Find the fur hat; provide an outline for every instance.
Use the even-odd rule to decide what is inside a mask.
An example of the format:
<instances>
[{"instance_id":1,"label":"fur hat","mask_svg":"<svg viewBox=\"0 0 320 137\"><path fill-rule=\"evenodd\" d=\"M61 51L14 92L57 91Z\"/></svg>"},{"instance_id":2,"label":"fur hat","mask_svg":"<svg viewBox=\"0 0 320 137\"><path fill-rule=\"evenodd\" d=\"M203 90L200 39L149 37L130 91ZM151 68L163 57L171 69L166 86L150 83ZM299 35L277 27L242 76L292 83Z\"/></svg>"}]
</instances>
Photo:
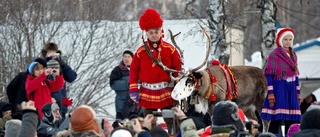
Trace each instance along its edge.
<instances>
[{"instance_id":1,"label":"fur hat","mask_svg":"<svg viewBox=\"0 0 320 137\"><path fill-rule=\"evenodd\" d=\"M33 70L36 65L40 63L38 62L33 62L29 64L27 68L28 72L28 73L32 75Z\"/></svg>"},{"instance_id":2,"label":"fur hat","mask_svg":"<svg viewBox=\"0 0 320 137\"><path fill-rule=\"evenodd\" d=\"M55 119L53 112L54 110L58 110L60 109L57 103L45 103L47 104L43 105L42 109L42 113L43 113L45 118L47 118L50 123L51 121L51 123L56 121L56 117Z\"/></svg>"},{"instance_id":3,"label":"fur hat","mask_svg":"<svg viewBox=\"0 0 320 137\"><path fill-rule=\"evenodd\" d=\"M53 59L52 59L48 61L47 64L47 68L54 68L59 69L60 67L60 66L59 62Z\"/></svg>"},{"instance_id":4,"label":"fur hat","mask_svg":"<svg viewBox=\"0 0 320 137\"><path fill-rule=\"evenodd\" d=\"M141 30L148 31L150 29L157 28L161 28L163 23L163 21L160 16L160 15L155 9L149 8L141 15L141 16L139 20L139 25L141 29Z\"/></svg>"},{"instance_id":5,"label":"fur hat","mask_svg":"<svg viewBox=\"0 0 320 137\"><path fill-rule=\"evenodd\" d=\"M312 109L308 111L303 114L302 119L300 124L300 128L301 130L308 129L318 129L319 131L320 127L320 116L319 118L320 114L320 109Z\"/></svg>"},{"instance_id":6,"label":"fur hat","mask_svg":"<svg viewBox=\"0 0 320 137\"><path fill-rule=\"evenodd\" d=\"M220 101L214 106L212 116L212 121L213 127L218 126L234 126L232 127L236 129L234 130L244 130L244 125L238 113L238 106L234 102L228 101Z\"/></svg>"},{"instance_id":7,"label":"fur hat","mask_svg":"<svg viewBox=\"0 0 320 137\"><path fill-rule=\"evenodd\" d=\"M132 51L130 50L126 50L123 52L123 56L124 54L128 54L133 58L134 55Z\"/></svg>"},{"instance_id":8,"label":"fur hat","mask_svg":"<svg viewBox=\"0 0 320 137\"><path fill-rule=\"evenodd\" d=\"M5 125L5 137L17 137L18 133L18 131L19 131L21 127L22 121L17 119L13 119L8 121L7 121Z\"/></svg>"},{"instance_id":9,"label":"fur hat","mask_svg":"<svg viewBox=\"0 0 320 137\"><path fill-rule=\"evenodd\" d=\"M72 131L76 132L81 131L94 131L98 134L100 134L100 129L98 124L96 120L96 114L94 110L89 106L85 105L81 105L72 112L70 120L71 126Z\"/></svg>"},{"instance_id":10,"label":"fur hat","mask_svg":"<svg viewBox=\"0 0 320 137\"><path fill-rule=\"evenodd\" d=\"M283 45L282 41L284 37L288 35L292 36L292 41L294 38L294 33L293 29L289 28L280 28L277 30L276 41L276 45L279 47L283 46Z\"/></svg>"}]
</instances>

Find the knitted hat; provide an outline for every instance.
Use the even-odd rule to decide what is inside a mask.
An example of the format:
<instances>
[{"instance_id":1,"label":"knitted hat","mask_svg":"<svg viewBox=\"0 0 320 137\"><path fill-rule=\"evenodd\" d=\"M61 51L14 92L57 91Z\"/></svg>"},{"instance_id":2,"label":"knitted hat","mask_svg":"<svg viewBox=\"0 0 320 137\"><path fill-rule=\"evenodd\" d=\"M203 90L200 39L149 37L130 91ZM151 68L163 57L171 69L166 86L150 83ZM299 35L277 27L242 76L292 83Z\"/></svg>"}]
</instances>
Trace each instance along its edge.
<instances>
[{"instance_id":1,"label":"knitted hat","mask_svg":"<svg viewBox=\"0 0 320 137\"><path fill-rule=\"evenodd\" d=\"M111 137L133 137L133 135L131 131L129 129L125 128L116 128L118 129L114 129L111 134Z\"/></svg>"},{"instance_id":2,"label":"knitted hat","mask_svg":"<svg viewBox=\"0 0 320 137\"><path fill-rule=\"evenodd\" d=\"M161 28L163 23L163 21L160 16L160 15L155 9L149 8L141 15L141 16L139 20L139 25L142 30L148 31L150 29L157 28Z\"/></svg>"},{"instance_id":3,"label":"knitted hat","mask_svg":"<svg viewBox=\"0 0 320 137\"><path fill-rule=\"evenodd\" d=\"M309 111L313 109L320 109L320 108L319 104L311 104L307 109L306 111Z\"/></svg>"},{"instance_id":4,"label":"knitted hat","mask_svg":"<svg viewBox=\"0 0 320 137\"><path fill-rule=\"evenodd\" d=\"M40 63L38 62L33 62L29 64L27 68L28 69L28 73L32 75L33 70L36 65Z\"/></svg>"},{"instance_id":5,"label":"knitted hat","mask_svg":"<svg viewBox=\"0 0 320 137\"><path fill-rule=\"evenodd\" d=\"M47 68L54 68L59 69L60 67L60 65L58 61L52 59L48 61L47 64Z\"/></svg>"},{"instance_id":6,"label":"knitted hat","mask_svg":"<svg viewBox=\"0 0 320 137\"><path fill-rule=\"evenodd\" d=\"M98 134L100 133L99 126L97 122L96 121L96 114L94 110L89 106L85 105L81 105L72 112L70 120L71 126L72 131L76 132L79 131L87 131L92 130L96 132Z\"/></svg>"},{"instance_id":7,"label":"knitted hat","mask_svg":"<svg viewBox=\"0 0 320 137\"><path fill-rule=\"evenodd\" d=\"M12 105L10 104L6 104L8 105L3 106L1 111L4 112L9 110L13 110L14 109Z\"/></svg>"},{"instance_id":8,"label":"knitted hat","mask_svg":"<svg viewBox=\"0 0 320 137\"><path fill-rule=\"evenodd\" d=\"M33 61L36 62L40 63L43 67L47 67L47 64L45 59L41 58L38 58Z\"/></svg>"},{"instance_id":9,"label":"knitted hat","mask_svg":"<svg viewBox=\"0 0 320 137\"><path fill-rule=\"evenodd\" d=\"M168 131L166 131L160 127L156 127L152 128L152 130L150 132L151 136L154 137L169 137L169 134L166 132Z\"/></svg>"},{"instance_id":10,"label":"knitted hat","mask_svg":"<svg viewBox=\"0 0 320 137\"><path fill-rule=\"evenodd\" d=\"M45 103L47 104L43 105L42 110L42 112L45 118L47 118L49 122L54 122L56 121L56 117L55 119L53 112L54 110L58 110L60 109L57 103Z\"/></svg>"},{"instance_id":11,"label":"knitted hat","mask_svg":"<svg viewBox=\"0 0 320 137\"><path fill-rule=\"evenodd\" d=\"M300 124L300 128L301 130L308 129L318 129L319 131L320 127L320 116L319 118L320 114L320 109L312 109L308 111L303 114L302 119Z\"/></svg>"},{"instance_id":12,"label":"knitted hat","mask_svg":"<svg viewBox=\"0 0 320 137\"><path fill-rule=\"evenodd\" d=\"M228 101L220 101L214 106L212 116L212 122L213 126L227 126L229 125L234 126L235 130L242 130L244 129L244 125L238 113L238 106L234 102Z\"/></svg>"},{"instance_id":13,"label":"knitted hat","mask_svg":"<svg viewBox=\"0 0 320 137\"><path fill-rule=\"evenodd\" d=\"M5 137L17 137L18 133L18 131L19 131L21 127L22 121L17 119L12 119L8 121L7 121L5 125Z\"/></svg>"},{"instance_id":14,"label":"knitted hat","mask_svg":"<svg viewBox=\"0 0 320 137\"><path fill-rule=\"evenodd\" d=\"M276 41L276 45L279 47L283 46L283 45L282 41L284 37L289 35L292 36L292 41L294 38L294 31L290 28L280 28L277 30Z\"/></svg>"},{"instance_id":15,"label":"knitted hat","mask_svg":"<svg viewBox=\"0 0 320 137\"><path fill-rule=\"evenodd\" d=\"M132 51L128 50L125 50L123 53L123 57L124 55L124 54L128 54L133 58L134 55Z\"/></svg>"},{"instance_id":16,"label":"knitted hat","mask_svg":"<svg viewBox=\"0 0 320 137\"><path fill-rule=\"evenodd\" d=\"M300 124L292 124L289 128L287 134L288 137L292 137L292 135L300 130Z\"/></svg>"}]
</instances>

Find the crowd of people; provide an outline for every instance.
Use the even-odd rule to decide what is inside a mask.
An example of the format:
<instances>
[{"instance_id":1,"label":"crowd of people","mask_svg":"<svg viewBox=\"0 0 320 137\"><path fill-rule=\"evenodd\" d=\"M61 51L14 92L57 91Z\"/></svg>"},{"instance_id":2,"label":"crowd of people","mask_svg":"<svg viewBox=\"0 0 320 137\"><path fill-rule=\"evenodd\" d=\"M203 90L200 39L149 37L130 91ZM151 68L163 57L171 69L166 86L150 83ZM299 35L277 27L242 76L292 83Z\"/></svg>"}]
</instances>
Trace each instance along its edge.
<instances>
[{"instance_id":1,"label":"crowd of people","mask_svg":"<svg viewBox=\"0 0 320 137\"><path fill-rule=\"evenodd\" d=\"M248 119L238 105L231 101L220 101L215 104L209 113L205 114L197 113L191 105L187 113L183 112L180 108L176 107L171 95L175 82L172 78L178 76L177 72L181 71L182 60L179 53L174 46L163 40L163 21L160 15L156 10L149 8L140 17L139 24L143 34L142 38L143 44L136 51L126 50L122 53L122 60L111 72L109 79L110 86L116 93L115 100L116 120L112 121L108 118L98 119L95 111L90 106L84 105L79 106L68 114L68 106L72 105L72 100L66 96L65 82L73 82L77 77L76 73L61 57L62 53L59 49L57 44L53 43L45 44L41 53L42 57L36 59L28 65L26 72L19 73L7 86L7 95L10 102L0 102L0 136L11 137L32 137L36 136L43 137L131 137L167 137L171 136L182 137L250 137L272 137L276 136L301 137L305 136L312 137L320 136L320 128L319 124L320 108L314 95L312 94L305 98L300 98L299 73L296 53L291 49L294 37L294 31L290 28L280 28L276 35L276 47L270 54L266 63L265 72L268 88L268 92L262 109L261 118L270 121L268 131L259 131L260 124L255 120ZM167 129L163 129L158 122L157 114L158 110L172 113L172 117L167 114L162 113ZM147 38L145 41L144 34Z\"/></svg>"}]
</instances>

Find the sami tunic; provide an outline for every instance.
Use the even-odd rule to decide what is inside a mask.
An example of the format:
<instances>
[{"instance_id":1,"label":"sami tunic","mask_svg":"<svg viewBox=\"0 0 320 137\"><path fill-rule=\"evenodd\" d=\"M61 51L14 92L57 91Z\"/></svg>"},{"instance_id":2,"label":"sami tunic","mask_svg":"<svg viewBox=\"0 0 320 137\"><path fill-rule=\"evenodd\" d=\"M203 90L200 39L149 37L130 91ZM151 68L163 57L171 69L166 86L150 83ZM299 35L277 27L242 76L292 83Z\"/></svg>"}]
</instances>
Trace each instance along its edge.
<instances>
[{"instance_id":1,"label":"sami tunic","mask_svg":"<svg viewBox=\"0 0 320 137\"><path fill-rule=\"evenodd\" d=\"M162 68L155 63L153 61L148 55L144 46L138 48L135 54L132 62L130 68L130 92L138 92L138 82L141 82L143 84L155 85L162 82L167 82L169 83L171 79L169 73L164 71ZM163 88L155 90L151 88L147 88L143 86L141 86L139 90L139 106L141 106L150 109L161 109L173 105L173 100L171 96L172 88L167 86ZM166 42L161 40L156 50L148 44L149 47L152 51L154 57L161 60L163 64L169 68L176 70L181 70L181 61L180 56L177 50L170 44ZM175 77L179 74L174 74Z\"/></svg>"},{"instance_id":2,"label":"sami tunic","mask_svg":"<svg viewBox=\"0 0 320 137\"><path fill-rule=\"evenodd\" d=\"M267 79L268 87L268 94L265 100L262 111L261 118L267 120L281 120L300 121L301 115L299 104L300 100L300 88L298 79L297 62L295 53L292 51L293 56L294 54L294 60L291 59L288 53L281 47L277 47L274 51L270 53L266 66L266 70L265 71ZM275 99L275 103L273 108L270 107L268 97L269 94L274 94Z\"/></svg>"}]
</instances>

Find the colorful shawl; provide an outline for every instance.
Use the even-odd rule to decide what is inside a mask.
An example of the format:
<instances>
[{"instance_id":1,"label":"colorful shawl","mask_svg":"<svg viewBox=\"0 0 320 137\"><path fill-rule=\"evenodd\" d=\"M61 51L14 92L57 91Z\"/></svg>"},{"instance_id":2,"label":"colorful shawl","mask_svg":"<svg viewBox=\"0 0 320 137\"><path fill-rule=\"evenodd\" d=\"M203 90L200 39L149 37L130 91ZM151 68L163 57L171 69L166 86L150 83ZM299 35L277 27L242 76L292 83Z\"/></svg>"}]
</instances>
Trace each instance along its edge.
<instances>
[{"instance_id":1,"label":"colorful shawl","mask_svg":"<svg viewBox=\"0 0 320 137\"><path fill-rule=\"evenodd\" d=\"M267 74L274 75L275 77L273 78L278 79L286 79L289 77L293 77L297 75L298 75L297 64L297 57L294 51L292 51L293 57L294 55L294 60L292 60L286 50L281 47L277 47L273 52L271 52L268 58L265 70L266 75Z\"/></svg>"}]
</instances>

